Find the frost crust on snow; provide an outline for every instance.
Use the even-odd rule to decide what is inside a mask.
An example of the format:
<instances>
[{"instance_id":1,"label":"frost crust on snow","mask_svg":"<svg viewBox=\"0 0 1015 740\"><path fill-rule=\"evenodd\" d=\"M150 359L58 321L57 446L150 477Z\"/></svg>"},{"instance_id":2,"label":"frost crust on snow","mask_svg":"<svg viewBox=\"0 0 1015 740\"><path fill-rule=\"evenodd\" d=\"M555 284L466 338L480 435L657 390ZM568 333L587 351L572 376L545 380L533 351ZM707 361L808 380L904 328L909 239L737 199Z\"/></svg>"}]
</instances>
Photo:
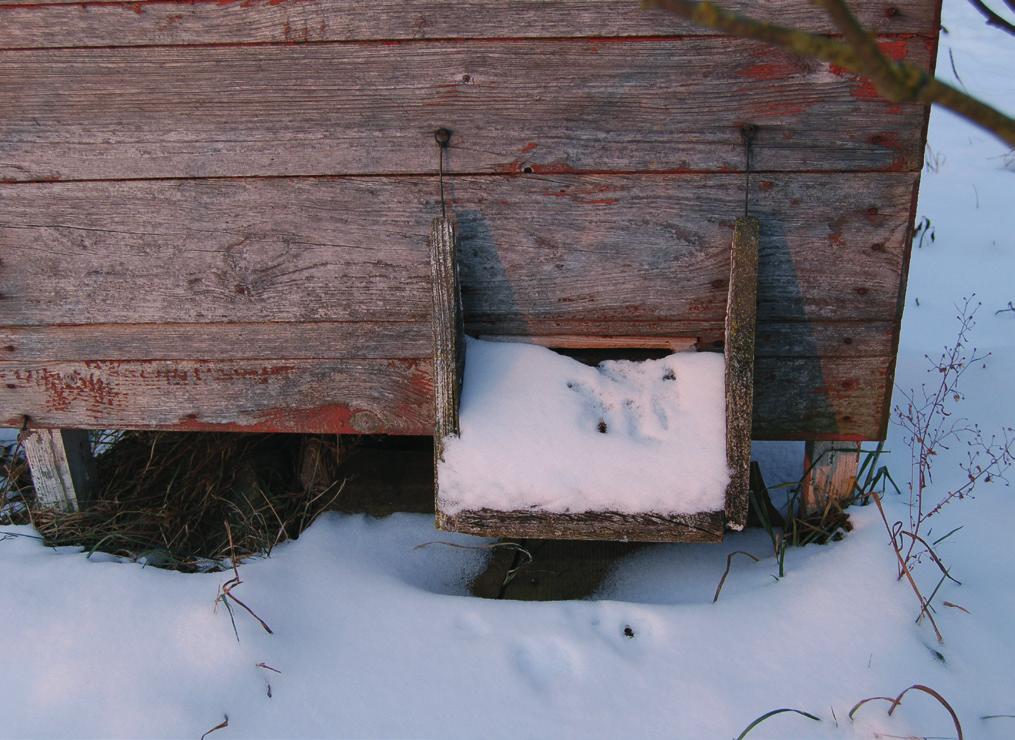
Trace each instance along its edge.
<instances>
[{"instance_id":1,"label":"frost crust on snow","mask_svg":"<svg viewBox=\"0 0 1015 740\"><path fill-rule=\"evenodd\" d=\"M468 339L460 415L461 437L446 440L444 460L438 470L440 506L448 514L485 508L502 511L537 510L558 513L605 511L631 513L690 514L723 509L729 477L725 443L724 357L718 353L683 352L644 362L608 361L594 368L540 346Z\"/></svg>"}]
</instances>

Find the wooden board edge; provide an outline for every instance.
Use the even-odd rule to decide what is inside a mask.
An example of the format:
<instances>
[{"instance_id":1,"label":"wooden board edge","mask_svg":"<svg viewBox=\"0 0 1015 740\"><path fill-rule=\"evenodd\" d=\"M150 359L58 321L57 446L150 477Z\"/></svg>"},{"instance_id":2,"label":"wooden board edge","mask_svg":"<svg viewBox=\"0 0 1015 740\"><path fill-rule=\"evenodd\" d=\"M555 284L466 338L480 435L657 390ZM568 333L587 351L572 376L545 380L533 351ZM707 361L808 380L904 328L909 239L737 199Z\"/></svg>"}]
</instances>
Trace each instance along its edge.
<instances>
[{"instance_id":1,"label":"wooden board edge","mask_svg":"<svg viewBox=\"0 0 1015 740\"><path fill-rule=\"evenodd\" d=\"M731 478L726 490L725 510L726 526L734 530L742 530L746 524L749 501L749 478L753 416L754 363L757 304L757 281L760 222L753 217L745 216L736 220L731 251L731 271L725 329L726 456Z\"/></svg>"},{"instance_id":2,"label":"wooden board edge","mask_svg":"<svg viewBox=\"0 0 1015 740\"><path fill-rule=\"evenodd\" d=\"M558 513L534 510L498 511L490 509L466 510L451 514L441 511L438 501L436 523L437 529L480 536L504 538L665 542L720 543L724 537L725 511L712 511L695 514L668 514L608 512Z\"/></svg>"}]
</instances>

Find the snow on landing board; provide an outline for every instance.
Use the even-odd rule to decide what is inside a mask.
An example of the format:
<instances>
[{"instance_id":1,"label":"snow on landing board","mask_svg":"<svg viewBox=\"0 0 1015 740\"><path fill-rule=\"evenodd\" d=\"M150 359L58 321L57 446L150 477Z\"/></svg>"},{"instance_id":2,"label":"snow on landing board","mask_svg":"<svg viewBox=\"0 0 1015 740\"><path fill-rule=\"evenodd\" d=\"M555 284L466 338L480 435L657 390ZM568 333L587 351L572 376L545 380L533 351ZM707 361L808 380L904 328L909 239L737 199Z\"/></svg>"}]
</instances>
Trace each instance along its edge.
<instances>
[{"instance_id":1,"label":"snow on landing board","mask_svg":"<svg viewBox=\"0 0 1015 740\"><path fill-rule=\"evenodd\" d=\"M687 514L723 510L729 475L726 459L724 357L716 353L679 352L660 359L638 362L609 360L594 368L542 347L526 344L482 341L468 338L460 414L461 437L447 439L438 472L440 509L447 514L486 508L498 511L538 510L555 513L611 512L626 513Z\"/></svg>"}]
</instances>

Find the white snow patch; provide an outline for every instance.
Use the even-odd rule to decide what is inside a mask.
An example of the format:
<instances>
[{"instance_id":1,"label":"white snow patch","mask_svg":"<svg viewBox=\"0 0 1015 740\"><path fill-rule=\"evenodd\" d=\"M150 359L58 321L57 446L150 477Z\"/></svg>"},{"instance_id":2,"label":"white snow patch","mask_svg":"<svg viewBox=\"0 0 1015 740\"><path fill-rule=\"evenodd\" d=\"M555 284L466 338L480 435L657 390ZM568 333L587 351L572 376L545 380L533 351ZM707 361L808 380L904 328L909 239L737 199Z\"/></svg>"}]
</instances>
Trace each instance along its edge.
<instances>
[{"instance_id":1,"label":"white snow patch","mask_svg":"<svg viewBox=\"0 0 1015 740\"><path fill-rule=\"evenodd\" d=\"M486 508L503 511L536 510L561 513L593 511L691 513L723 509L729 476L726 460L725 431L724 357L716 353L683 352L643 362L607 361L594 368L536 345L468 339L460 413L461 437L448 439L439 473L441 508L448 513Z\"/></svg>"}]
</instances>

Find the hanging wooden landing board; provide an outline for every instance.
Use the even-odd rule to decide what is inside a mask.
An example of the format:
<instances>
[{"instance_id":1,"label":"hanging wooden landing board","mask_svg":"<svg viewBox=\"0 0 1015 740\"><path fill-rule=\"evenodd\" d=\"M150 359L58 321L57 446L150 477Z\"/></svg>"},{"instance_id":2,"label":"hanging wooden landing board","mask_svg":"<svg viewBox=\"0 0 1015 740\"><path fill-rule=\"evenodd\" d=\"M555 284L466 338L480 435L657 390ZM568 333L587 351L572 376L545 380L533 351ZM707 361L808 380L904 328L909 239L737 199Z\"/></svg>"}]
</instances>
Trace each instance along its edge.
<instances>
[{"instance_id":1,"label":"hanging wooden landing board","mask_svg":"<svg viewBox=\"0 0 1015 740\"><path fill-rule=\"evenodd\" d=\"M383 0L368 6L336 0L200 2L0 0L0 395L0 424L18 426L24 414L40 427L432 434L431 283L425 240L438 210L432 132L441 124L455 130L449 153L448 205L457 218L464 311L470 334L658 342L687 337L706 349L722 342L729 284L729 246L743 194L741 123L758 123L751 201L760 225L753 438L872 439L884 435L909 253L915 193L924 150L926 108L881 102L866 81L834 68L694 27L665 14L614 1ZM934 0L856 1L851 6L891 56L931 70L935 54L939 6ZM734 1L731 6L781 23L832 34L832 25L807 0Z\"/></svg>"},{"instance_id":2,"label":"hanging wooden landing board","mask_svg":"<svg viewBox=\"0 0 1015 740\"><path fill-rule=\"evenodd\" d=\"M560 539L589 539L646 541L720 542L725 528L740 530L745 526L748 511L751 428L759 226L756 218L737 218L730 253L730 275L724 339L725 371L725 457L730 476L723 509L686 513L597 510L560 512L530 507L516 508L449 509L440 485L445 468L445 442L461 434L459 414L463 369L468 360L462 333L462 315L454 228L447 218L434 219L429 245L433 283L433 351L435 398L435 509L438 528L485 536ZM531 424L517 434L539 436L538 424ZM672 387L671 393L694 394L696 389ZM466 485L482 485L483 481L465 481ZM532 476L538 478L543 471L530 470ZM500 454L513 455L512 449L503 449Z\"/></svg>"}]
</instances>

